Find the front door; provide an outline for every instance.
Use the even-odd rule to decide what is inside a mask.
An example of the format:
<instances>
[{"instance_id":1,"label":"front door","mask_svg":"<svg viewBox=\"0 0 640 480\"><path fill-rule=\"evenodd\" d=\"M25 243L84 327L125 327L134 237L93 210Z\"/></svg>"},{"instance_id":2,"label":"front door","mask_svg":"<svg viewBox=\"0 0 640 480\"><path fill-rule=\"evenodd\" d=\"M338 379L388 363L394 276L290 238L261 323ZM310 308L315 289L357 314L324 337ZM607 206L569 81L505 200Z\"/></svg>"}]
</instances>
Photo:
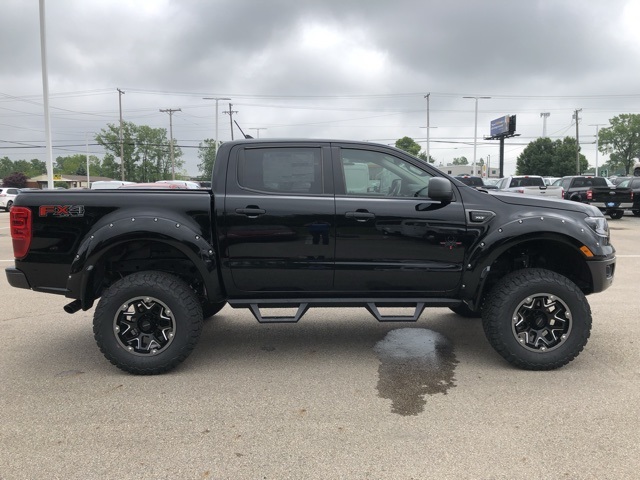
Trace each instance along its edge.
<instances>
[{"instance_id":1,"label":"front door","mask_svg":"<svg viewBox=\"0 0 640 480\"><path fill-rule=\"evenodd\" d=\"M405 292L409 295L443 295L458 288L462 273L466 240L466 227L464 209L455 186L456 199L447 205L428 199L428 181L437 174L435 170L408 156L373 147L356 147L346 145L333 147L336 196L336 263L335 286L337 290L349 290L361 295Z\"/></svg>"}]
</instances>

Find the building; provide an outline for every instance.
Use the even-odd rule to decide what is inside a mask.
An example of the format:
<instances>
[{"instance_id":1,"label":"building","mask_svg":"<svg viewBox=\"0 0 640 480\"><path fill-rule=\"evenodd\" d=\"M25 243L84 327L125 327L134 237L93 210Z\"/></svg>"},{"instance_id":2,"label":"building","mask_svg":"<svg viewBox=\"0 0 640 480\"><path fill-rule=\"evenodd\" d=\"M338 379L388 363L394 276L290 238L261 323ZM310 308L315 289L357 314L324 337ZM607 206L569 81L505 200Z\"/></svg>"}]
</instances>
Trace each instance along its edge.
<instances>
[{"instance_id":1,"label":"building","mask_svg":"<svg viewBox=\"0 0 640 480\"><path fill-rule=\"evenodd\" d=\"M98 181L109 181L114 179L109 177L95 176L89 176L89 180L86 175L70 175L63 174L59 175L54 175L54 188L57 182L58 186L64 182L68 188L89 188L91 183ZM48 188L48 177L46 174L28 179L26 187L31 188L39 188L41 189Z\"/></svg>"},{"instance_id":2,"label":"building","mask_svg":"<svg viewBox=\"0 0 640 480\"><path fill-rule=\"evenodd\" d=\"M499 178L499 168L490 167L488 173L485 165L476 164L476 174L473 173L473 164L463 165L440 165L432 164L438 169L451 176L459 176L463 175L478 176L485 178Z\"/></svg>"}]
</instances>

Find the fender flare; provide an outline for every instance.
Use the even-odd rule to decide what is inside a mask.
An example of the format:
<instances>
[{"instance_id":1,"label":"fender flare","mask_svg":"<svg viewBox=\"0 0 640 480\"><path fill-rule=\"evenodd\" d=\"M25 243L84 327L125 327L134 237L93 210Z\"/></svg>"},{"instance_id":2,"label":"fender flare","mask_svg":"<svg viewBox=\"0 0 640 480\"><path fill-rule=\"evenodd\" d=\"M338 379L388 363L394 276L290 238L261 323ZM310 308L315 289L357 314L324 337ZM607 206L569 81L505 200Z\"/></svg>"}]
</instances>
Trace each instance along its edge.
<instances>
[{"instance_id":1,"label":"fender flare","mask_svg":"<svg viewBox=\"0 0 640 480\"><path fill-rule=\"evenodd\" d=\"M171 219L158 216L138 215L111 219L90 231L80 243L71 267L67 285L71 298L80 298L83 310L88 310L92 305L95 298L90 288L91 283L95 274L94 267L103 258L104 254L114 247L135 241L144 241L165 243L175 248L186 256L200 273L209 297L213 301L223 300L224 298L218 273L218 264L215 249L205 238L202 232L194 230L193 225L186 225Z\"/></svg>"},{"instance_id":2,"label":"fender flare","mask_svg":"<svg viewBox=\"0 0 640 480\"><path fill-rule=\"evenodd\" d=\"M585 245L595 252L600 249L594 236L585 236L585 226L569 218L553 215L539 215L515 219L506 224L497 227L492 230L471 249L465 267L463 275L463 295L465 299L472 299L477 297L484 287L485 282L490 272L491 266L502 254L521 243L536 241L551 241L563 244L579 252L580 245ZM578 238L590 241L586 242L578 240Z\"/></svg>"}]
</instances>

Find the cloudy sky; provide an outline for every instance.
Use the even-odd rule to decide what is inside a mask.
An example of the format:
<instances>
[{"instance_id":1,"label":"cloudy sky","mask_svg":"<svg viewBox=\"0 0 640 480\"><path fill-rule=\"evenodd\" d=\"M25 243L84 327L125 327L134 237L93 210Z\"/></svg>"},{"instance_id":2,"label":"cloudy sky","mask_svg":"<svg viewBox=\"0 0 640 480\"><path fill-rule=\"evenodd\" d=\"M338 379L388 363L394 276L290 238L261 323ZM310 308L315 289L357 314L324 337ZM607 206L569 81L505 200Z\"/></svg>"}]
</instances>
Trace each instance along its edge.
<instances>
[{"instance_id":1,"label":"cloudy sky","mask_svg":"<svg viewBox=\"0 0 640 480\"><path fill-rule=\"evenodd\" d=\"M122 90L123 120L169 130L169 115L160 109L182 109L172 115L174 137L182 149L189 174L197 174L197 144L215 136L215 102L202 97L232 98L219 103L218 136L221 141L231 140L229 105L244 133L263 138L339 138L393 144L399 137L410 136L427 148L427 116L430 123L430 154L445 165L461 155L473 160L475 101L464 96L491 96L478 102L477 159L490 157L493 165L499 158L498 143L482 140L489 135L491 119L517 114L517 137L505 141L505 173L513 173L517 157L527 143L543 134L542 112L549 112L545 131L552 139L575 135L574 110L580 109L579 137L583 152L594 166L596 125L607 126L610 118L623 113L640 113L640 2L636 0L487 0L415 1L360 0L45 0L46 44L53 157L86 152L85 139L105 127L119 122L118 88ZM46 160L39 2L35 0L2 0L0 23L0 157ZM90 154L104 154L98 145L89 145ZM607 158L599 154L599 165Z\"/></svg>"}]
</instances>

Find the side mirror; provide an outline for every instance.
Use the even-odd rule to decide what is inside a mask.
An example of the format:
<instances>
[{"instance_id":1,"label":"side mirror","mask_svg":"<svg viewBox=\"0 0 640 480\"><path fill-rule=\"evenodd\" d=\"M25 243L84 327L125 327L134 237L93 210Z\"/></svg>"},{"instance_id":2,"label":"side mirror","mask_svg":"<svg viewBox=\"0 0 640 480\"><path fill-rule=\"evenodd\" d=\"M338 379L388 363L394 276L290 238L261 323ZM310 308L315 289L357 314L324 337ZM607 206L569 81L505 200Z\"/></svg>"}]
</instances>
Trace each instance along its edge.
<instances>
[{"instance_id":1,"label":"side mirror","mask_svg":"<svg viewBox=\"0 0 640 480\"><path fill-rule=\"evenodd\" d=\"M434 177L429 181L428 188L428 194L429 198L443 202L451 202L453 199L453 188L451 183L448 179L441 177Z\"/></svg>"}]
</instances>

